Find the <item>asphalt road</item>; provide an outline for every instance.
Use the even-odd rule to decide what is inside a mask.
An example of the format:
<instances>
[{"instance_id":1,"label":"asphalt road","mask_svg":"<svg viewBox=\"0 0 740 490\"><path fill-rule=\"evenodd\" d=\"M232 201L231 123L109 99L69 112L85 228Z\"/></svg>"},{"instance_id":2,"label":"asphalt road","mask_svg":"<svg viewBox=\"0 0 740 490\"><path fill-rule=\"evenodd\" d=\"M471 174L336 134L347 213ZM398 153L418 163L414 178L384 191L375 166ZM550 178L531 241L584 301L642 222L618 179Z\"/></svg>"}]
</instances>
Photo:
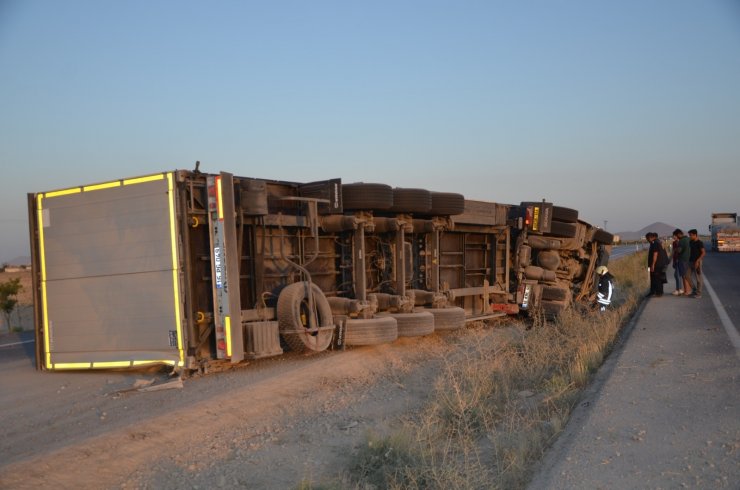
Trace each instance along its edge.
<instances>
[{"instance_id":1,"label":"asphalt road","mask_svg":"<svg viewBox=\"0 0 740 490\"><path fill-rule=\"evenodd\" d=\"M34 353L35 344L33 331L25 331L23 332L0 335L0 364L26 359L32 364L35 362Z\"/></svg>"},{"instance_id":2,"label":"asphalt road","mask_svg":"<svg viewBox=\"0 0 740 490\"><path fill-rule=\"evenodd\" d=\"M708 252L704 264L704 274L709 283L724 307L727 314L736 327L740 327L740 253L730 253Z\"/></svg>"},{"instance_id":3,"label":"asphalt road","mask_svg":"<svg viewBox=\"0 0 740 490\"><path fill-rule=\"evenodd\" d=\"M670 296L646 300L618 346L596 375L594 382L584 393L564 432L549 451L530 485L529 489L714 488L739 488L740 473L740 339L737 328L740 323L740 254L709 253L705 259L705 292L700 299ZM674 283L670 279L665 292L673 292Z\"/></svg>"},{"instance_id":4,"label":"asphalt road","mask_svg":"<svg viewBox=\"0 0 740 490\"><path fill-rule=\"evenodd\" d=\"M616 259L630 255L641 250L647 250L647 246L643 242L638 244L618 245L613 246L610 256L610 260Z\"/></svg>"}]
</instances>

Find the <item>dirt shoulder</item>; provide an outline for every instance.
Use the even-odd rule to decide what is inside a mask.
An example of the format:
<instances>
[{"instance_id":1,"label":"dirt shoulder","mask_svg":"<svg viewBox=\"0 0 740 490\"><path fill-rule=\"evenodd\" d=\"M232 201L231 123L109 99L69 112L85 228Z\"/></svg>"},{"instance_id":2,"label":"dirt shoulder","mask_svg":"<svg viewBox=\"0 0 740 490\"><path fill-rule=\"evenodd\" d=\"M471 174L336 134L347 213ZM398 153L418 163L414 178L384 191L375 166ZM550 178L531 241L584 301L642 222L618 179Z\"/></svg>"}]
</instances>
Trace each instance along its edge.
<instances>
[{"instance_id":1,"label":"dirt shoulder","mask_svg":"<svg viewBox=\"0 0 740 490\"><path fill-rule=\"evenodd\" d=\"M316 482L336 477L339 468L345 468L367 433L383 434L420 409L431 392L440 361L452 352L464 348L471 331L448 335L403 339L388 345L310 356L288 356L217 375L186 380L182 390L147 393L116 394L119 390L131 384L137 376L128 374L26 372L26 381L61 382L55 395L43 397L50 387L25 391L20 404L34 407L33 413L13 411L7 398L18 392L4 380L0 406L8 409L3 421L17 420L17 424L2 423L2 452L8 465L0 468L0 488L76 487L99 488L268 487L290 488L306 479Z\"/></svg>"}]
</instances>

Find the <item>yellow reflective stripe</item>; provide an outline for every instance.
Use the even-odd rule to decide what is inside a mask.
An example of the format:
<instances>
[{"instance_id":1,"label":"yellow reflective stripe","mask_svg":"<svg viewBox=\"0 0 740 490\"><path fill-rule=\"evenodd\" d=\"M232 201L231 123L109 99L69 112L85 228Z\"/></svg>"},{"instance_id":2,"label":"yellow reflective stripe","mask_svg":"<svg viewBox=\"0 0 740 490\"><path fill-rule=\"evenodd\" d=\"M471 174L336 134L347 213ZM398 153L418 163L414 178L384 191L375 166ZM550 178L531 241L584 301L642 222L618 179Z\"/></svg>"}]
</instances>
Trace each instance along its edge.
<instances>
[{"instance_id":1,"label":"yellow reflective stripe","mask_svg":"<svg viewBox=\"0 0 740 490\"><path fill-rule=\"evenodd\" d=\"M169 201L170 226L172 258L172 272L174 296L175 319L175 323L177 335L178 348L180 357L180 362L184 363L184 357L180 308L179 276L178 271L176 226L175 217L175 196L173 180L173 173L167 173Z\"/></svg>"},{"instance_id":2,"label":"yellow reflective stripe","mask_svg":"<svg viewBox=\"0 0 740 490\"><path fill-rule=\"evenodd\" d=\"M58 369L98 369L121 368L144 365L159 364L163 364L173 366L177 366L179 362L171 360L143 360L141 361L116 361L96 362L60 363L55 363L50 365L49 368Z\"/></svg>"},{"instance_id":3,"label":"yellow reflective stripe","mask_svg":"<svg viewBox=\"0 0 740 490\"><path fill-rule=\"evenodd\" d=\"M115 181L111 182L93 185L85 186L83 187L83 191L87 192L92 191L122 186L120 181Z\"/></svg>"},{"instance_id":4,"label":"yellow reflective stripe","mask_svg":"<svg viewBox=\"0 0 740 490\"><path fill-rule=\"evenodd\" d=\"M78 187L74 188L73 188L56 191L49 192L45 193L45 197L48 198L61 196L79 193L81 192L81 189Z\"/></svg>"},{"instance_id":5,"label":"yellow reflective stripe","mask_svg":"<svg viewBox=\"0 0 740 490\"><path fill-rule=\"evenodd\" d=\"M41 298L43 317L44 339L45 364L47 369L51 369L51 359L49 347L49 326L48 311L46 277L45 252L44 237L43 212L43 194L37 194L37 223L39 238L39 250L41 270Z\"/></svg>"},{"instance_id":6,"label":"yellow reflective stripe","mask_svg":"<svg viewBox=\"0 0 740 490\"><path fill-rule=\"evenodd\" d=\"M125 179L123 182L123 186L143 183L160 180L164 179L164 174L159 174L155 175L129 179ZM168 174L168 178L170 178L172 174Z\"/></svg>"},{"instance_id":7,"label":"yellow reflective stripe","mask_svg":"<svg viewBox=\"0 0 740 490\"><path fill-rule=\"evenodd\" d=\"M131 367L131 361L111 361L109 362L93 362L92 367L95 368L104 368L125 367Z\"/></svg>"},{"instance_id":8,"label":"yellow reflective stripe","mask_svg":"<svg viewBox=\"0 0 740 490\"><path fill-rule=\"evenodd\" d=\"M221 220L224 218L223 212L222 199L222 190L221 177L216 177L217 193L217 201L218 215L218 219Z\"/></svg>"},{"instance_id":9,"label":"yellow reflective stripe","mask_svg":"<svg viewBox=\"0 0 740 490\"><path fill-rule=\"evenodd\" d=\"M231 328L230 316L224 316L224 322L226 346L226 353L228 357L232 356Z\"/></svg>"},{"instance_id":10,"label":"yellow reflective stripe","mask_svg":"<svg viewBox=\"0 0 740 490\"><path fill-rule=\"evenodd\" d=\"M84 362L82 363L54 363L53 366L54 369L88 369L92 366L90 362Z\"/></svg>"},{"instance_id":11,"label":"yellow reflective stripe","mask_svg":"<svg viewBox=\"0 0 740 490\"><path fill-rule=\"evenodd\" d=\"M132 364L134 366L146 365L155 364L164 364L173 366L177 366L178 365L178 361L168 360L144 360L140 361L133 361Z\"/></svg>"},{"instance_id":12,"label":"yellow reflective stripe","mask_svg":"<svg viewBox=\"0 0 740 490\"><path fill-rule=\"evenodd\" d=\"M46 198L56 197L79 193L84 191L86 192L116 187L143 183L161 180L165 178L163 174L158 174L149 176L127 179L121 181L113 181L104 183L72 188L48 192L44 193Z\"/></svg>"}]
</instances>

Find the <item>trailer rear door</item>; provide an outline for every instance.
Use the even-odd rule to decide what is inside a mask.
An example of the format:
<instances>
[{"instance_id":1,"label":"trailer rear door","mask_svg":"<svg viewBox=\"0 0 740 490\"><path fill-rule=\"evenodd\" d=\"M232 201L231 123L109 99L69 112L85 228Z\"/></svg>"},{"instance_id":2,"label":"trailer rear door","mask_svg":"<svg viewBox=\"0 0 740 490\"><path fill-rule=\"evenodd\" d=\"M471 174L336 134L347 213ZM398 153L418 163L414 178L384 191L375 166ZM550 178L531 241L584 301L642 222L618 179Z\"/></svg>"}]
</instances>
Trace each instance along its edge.
<instances>
[{"instance_id":1,"label":"trailer rear door","mask_svg":"<svg viewBox=\"0 0 740 490\"><path fill-rule=\"evenodd\" d=\"M45 369L77 369L127 367L144 364L161 363L177 366L184 364L182 318L173 173L163 173L150 176L37 194L35 214L31 220L37 242L37 269L40 273L39 296L41 307L37 311L37 339L43 342L42 364Z\"/></svg>"}]
</instances>

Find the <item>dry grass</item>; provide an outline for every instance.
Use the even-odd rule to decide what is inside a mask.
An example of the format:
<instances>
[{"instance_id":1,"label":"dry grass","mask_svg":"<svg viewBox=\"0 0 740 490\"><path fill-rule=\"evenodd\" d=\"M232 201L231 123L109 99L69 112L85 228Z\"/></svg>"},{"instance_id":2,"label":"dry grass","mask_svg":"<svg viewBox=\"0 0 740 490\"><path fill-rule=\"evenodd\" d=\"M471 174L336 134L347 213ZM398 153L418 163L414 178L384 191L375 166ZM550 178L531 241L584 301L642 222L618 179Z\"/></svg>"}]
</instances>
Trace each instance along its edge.
<instances>
[{"instance_id":1,"label":"dry grass","mask_svg":"<svg viewBox=\"0 0 740 490\"><path fill-rule=\"evenodd\" d=\"M521 322L504 329L479 328L467 331L463 337L467 346L445 362L443 371L437 379L433 400L425 410L402 430L386 438L369 438L349 471L349 478L355 488L419 489L424 488L524 488L531 476L532 467L562 430L583 388L610 350L622 327L634 312L647 286L647 279L642 267L644 253L616 261L611 267L617 286L613 308L605 312L571 310L554 320L537 313L526 323Z\"/></svg>"}]
</instances>

